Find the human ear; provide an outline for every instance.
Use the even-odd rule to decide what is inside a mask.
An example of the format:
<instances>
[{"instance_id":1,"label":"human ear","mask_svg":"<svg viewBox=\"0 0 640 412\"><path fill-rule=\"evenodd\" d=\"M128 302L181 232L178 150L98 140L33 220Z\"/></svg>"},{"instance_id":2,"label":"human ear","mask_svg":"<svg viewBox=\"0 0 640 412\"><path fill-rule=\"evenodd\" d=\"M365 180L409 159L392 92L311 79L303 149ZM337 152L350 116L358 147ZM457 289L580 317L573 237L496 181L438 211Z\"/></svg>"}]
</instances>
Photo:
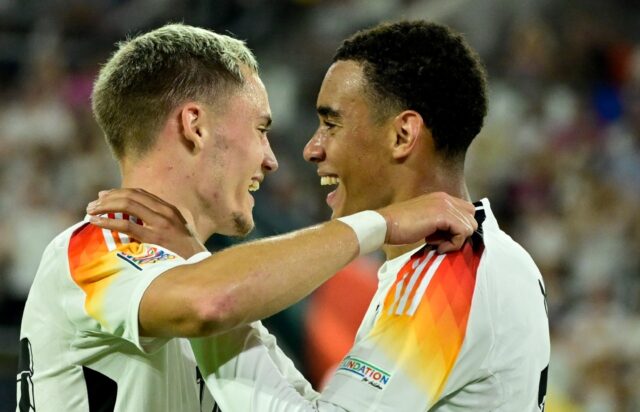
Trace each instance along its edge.
<instances>
[{"instance_id":1,"label":"human ear","mask_svg":"<svg viewBox=\"0 0 640 412\"><path fill-rule=\"evenodd\" d=\"M395 139L392 151L394 159L399 160L404 159L410 155L416 146L421 133L422 128L424 124L422 117L418 112L411 110L405 110L396 116L393 120L393 127L395 134Z\"/></svg>"},{"instance_id":2,"label":"human ear","mask_svg":"<svg viewBox=\"0 0 640 412\"><path fill-rule=\"evenodd\" d=\"M201 151L204 145L203 134L203 130L204 124L203 120L204 112L203 108L197 103L186 103L180 111L180 121L182 128L182 138L191 151L195 153Z\"/></svg>"}]
</instances>

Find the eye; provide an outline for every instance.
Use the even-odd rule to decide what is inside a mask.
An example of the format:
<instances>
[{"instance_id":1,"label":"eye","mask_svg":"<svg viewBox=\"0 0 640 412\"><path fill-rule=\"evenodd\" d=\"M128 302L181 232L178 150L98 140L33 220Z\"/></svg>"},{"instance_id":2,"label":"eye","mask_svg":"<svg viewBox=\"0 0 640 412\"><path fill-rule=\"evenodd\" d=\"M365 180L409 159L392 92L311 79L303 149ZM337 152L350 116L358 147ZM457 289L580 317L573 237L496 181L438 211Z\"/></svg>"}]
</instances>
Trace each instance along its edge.
<instances>
[{"instance_id":1,"label":"eye","mask_svg":"<svg viewBox=\"0 0 640 412\"><path fill-rule=\"evenodd\" d=\"M258 129L260 133L262 138L266 138L268 133L270 129L267 127L259 127Z\"/></svg>"},{"instance_id":2,"label":"eye","mask_svg":"<svg viewBox=\"0 0 640 412\"><path fill-rule=\"evenodd\" d=\"M336 124L326 120L322 120L321 122L323 127L328 130L330 130L336 127L337 126Z\"/></svg>"}]
</instances>

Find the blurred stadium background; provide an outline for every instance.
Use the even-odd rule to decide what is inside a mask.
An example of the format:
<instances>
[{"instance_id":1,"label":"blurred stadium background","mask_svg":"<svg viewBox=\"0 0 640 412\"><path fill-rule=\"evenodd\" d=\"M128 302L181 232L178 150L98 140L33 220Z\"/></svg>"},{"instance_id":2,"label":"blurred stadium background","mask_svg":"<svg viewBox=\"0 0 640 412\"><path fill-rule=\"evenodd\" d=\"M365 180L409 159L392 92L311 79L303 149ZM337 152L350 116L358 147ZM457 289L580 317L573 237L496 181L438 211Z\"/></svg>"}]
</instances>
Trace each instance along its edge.
<instances>
[{"instance_id":1,"label":"blurred stadium background","mask_svg":"<svg viewBox=\"0 0 640 412\"><path fill-rule=\"evenodd\" d=\"M184 0L0 0L0 412L14 409L18 334L23 303L45 245L62 229L83 217L85 205L102 189L118 186L118 172L90 112L89 96L96 71L123 38L176 20L225 32L246 40L257 56L270 97L275 121L271 138L281 169L266 181L257 197L255 237L280 233L328 218L328 210L314 170L301 159L302 147L315 128L314 99L335 47L350 33L381 21L402 18L425 18L449 24L465 34L488 67L491 93L490 113L468 159L469 186L474 198L490 197L503 228L530 251L546 279L552 337L552 356L548 411L640 411L640 41L640 3L633 0L422 0ZM369 297L374 292L380 255L357 262L308 299L267 321L283 346L316 385L349 346ZM215 250L237 241L215 237L207 245Z\"/></svg>"}]
</instances>

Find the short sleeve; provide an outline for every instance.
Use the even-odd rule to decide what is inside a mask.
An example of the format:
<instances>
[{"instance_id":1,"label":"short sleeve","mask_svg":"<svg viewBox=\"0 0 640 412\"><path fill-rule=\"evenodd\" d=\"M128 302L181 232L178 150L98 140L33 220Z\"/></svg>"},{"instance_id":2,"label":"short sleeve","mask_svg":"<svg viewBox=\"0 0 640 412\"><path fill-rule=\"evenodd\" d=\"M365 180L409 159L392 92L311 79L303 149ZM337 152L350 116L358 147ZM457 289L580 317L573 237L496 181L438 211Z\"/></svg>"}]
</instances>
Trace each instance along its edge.
<instances>
[{"instance_id":1,"label":"short sleeve","mask_svg":"<svg viewBox=\"0 0 640 412\"><path fill-rule=\"evenodd\" d=\"M146 289L155 278L170 269L187 262L173 252L156 245L140 243L129 239L124 235L106 230L90 225L85 225L76 230L70 240L68 251L69 272L72 280L81 291L82 304L70 305L72 313L68 316L76 325L78 330L90 334L109 335L127 340L145 352L153 351L166 342L168 339L148 338L140 338L139 333L138 311L141 299Z\"/></svg>"}]
</instances>

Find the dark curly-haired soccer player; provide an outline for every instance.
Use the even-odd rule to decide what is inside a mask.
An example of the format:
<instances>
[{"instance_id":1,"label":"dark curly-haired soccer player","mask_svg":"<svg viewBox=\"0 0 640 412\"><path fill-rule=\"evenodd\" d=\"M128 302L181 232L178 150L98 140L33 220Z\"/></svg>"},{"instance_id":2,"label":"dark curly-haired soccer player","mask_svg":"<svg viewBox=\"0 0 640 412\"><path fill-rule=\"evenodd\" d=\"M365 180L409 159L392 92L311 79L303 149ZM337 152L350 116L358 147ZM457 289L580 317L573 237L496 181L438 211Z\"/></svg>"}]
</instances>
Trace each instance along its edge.
<instances>
[{"instance_id":1,"label":"dark curly-haired soccer player","mask_svg":"<svg viewBox=\"0 0 640 412\"><path fill-rule=\"evenodd\" d=\"M402 411L537 411L543 408L550 351L548 325L541 275L528 254L499 228L487 199L476 202L479 231L462 250L441 256L423 245L385 246L386 262L379 271L379 287L359 329L355 343L322 394L322 399L349 410ZM441 25L421 21L386 24L356 34L341 45L324 80L316 103L321 125L304 150L305 159L316 164L321 179L338 187L326 197L335 217L404 200L425 192L444 191L460 198L469 198L464 176L464 160L469 145L481 129L487 108L485 71L462 37Z\"/></svg>"},{"instance_id":2,"label":"dark curly-haired soccer player","mask_svg":"<svg viewBox=\"0 0 640 412\"><path fill-rule=\"evenodd\" d=\"M301 397L296 387L280 375L272 343L255 338L233 357L219 348L229 347L242 336L220 335L217 346L210 341L194 341L196 356L217 399L231 410L276 411L318 410L323 411L541 411L544 407L550 347L543 283L538 269L526 251L500 230L486 198L475 203L479 229L460 251L441 255L424 242L400 246L384 246L387 260L379 272L379 287L362 322L354 344L319 397L309 402ZM416 197L421 194L442 191L461 198L469 198L464 176L464 161L468 147L482 127L487 105L485 74L480 62L461 36L445 26L421 21L384 24L355 34L341 45L324 79L316 102L320 125L304 149L305 158L316 165L321 184L338 186L326 197L334 218ZM250 364L254 369L240 378L233 372Z\"/></svg>"}]
</instances>

